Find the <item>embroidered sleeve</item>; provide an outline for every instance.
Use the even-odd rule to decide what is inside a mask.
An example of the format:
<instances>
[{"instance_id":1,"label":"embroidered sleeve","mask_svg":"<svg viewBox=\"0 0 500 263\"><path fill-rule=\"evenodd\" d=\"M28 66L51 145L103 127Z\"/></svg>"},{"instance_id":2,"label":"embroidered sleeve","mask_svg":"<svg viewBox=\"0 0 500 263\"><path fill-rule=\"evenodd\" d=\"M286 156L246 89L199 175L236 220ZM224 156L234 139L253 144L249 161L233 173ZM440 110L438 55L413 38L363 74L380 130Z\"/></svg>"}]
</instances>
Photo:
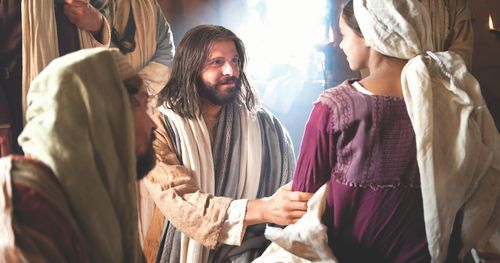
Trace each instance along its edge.
<instances>
[{"instance_id":1,"label":"embroidered sleeve","mask_svg":"<svg viewBox=\"0 0 500 263\"><path fill-rule=\"evenodd\" d=\"M320 188L325 182L329 180L335 157L335 147L332 136L332 128L330 124L332 114L330 108L321 103L316 103L307 122L300 149L294 176L292 188L295 191L299 191L314 192Z\"/></svg>"}]
</instances>

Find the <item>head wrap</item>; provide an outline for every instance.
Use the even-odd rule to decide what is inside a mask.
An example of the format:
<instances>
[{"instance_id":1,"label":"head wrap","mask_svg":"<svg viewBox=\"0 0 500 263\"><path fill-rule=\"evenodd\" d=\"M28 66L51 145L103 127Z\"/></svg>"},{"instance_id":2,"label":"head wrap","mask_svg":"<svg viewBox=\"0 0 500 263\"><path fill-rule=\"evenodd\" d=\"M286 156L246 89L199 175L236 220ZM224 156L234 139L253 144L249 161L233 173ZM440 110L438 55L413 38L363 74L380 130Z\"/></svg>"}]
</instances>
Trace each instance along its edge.
<instances>
[{"instance_id":1,"label":"head wrap","mask_svg":"<svg viewBox=\"0 0 500 263\"><path fill-rule=\"evenodd\" d=\"M136 195L136 160L134 144L134 131L131 107L128 93L122 81L133 75L133 71L119 51L102 48L82 50L56 59L48 65L32 83L28 96L27 124L19 139L25 153L41 161L51 168L65 192L79 228L85 239L86 247L92 262L141 262L142 256L138 233L138 219Z\"/></svg>"},{"instance_id":2,"label":"head wrap","mask_svg":"<svg viewBox=\"0 0 500 263\"><path fill-rule=\"evenodd\" d=\"M429 30L431 29L430 20L427 12L423 6L417 1L354 1L354 6L355 16L365 39L373 49L385 55L402 59L410 59L424 52L433 50L431 34Z\"/></svg>"},{"instance_id":3,"label":"head wrap","mask_svg":"<svg viewBox=\"0 0 500 263\"><path fill-rule=\"evenodd\" d=\"M452 52L433 52L430 21L427 11L418 0L382 0L378 1L364 0L353 0L355 16L366 41L375 50L385 55L408 60L401 75L403 94L416 136L417 156L421 180L425 224L430 253L433 262L443 262L446 258L450 234L458 212L463 213L461 237L463 244L461 256L473 247L484 247L494 232L499 230L500 218L500 139L492 118L481 95L479 83L466 69L465 64L461 57Z\"/></svg>"}]
</instances>

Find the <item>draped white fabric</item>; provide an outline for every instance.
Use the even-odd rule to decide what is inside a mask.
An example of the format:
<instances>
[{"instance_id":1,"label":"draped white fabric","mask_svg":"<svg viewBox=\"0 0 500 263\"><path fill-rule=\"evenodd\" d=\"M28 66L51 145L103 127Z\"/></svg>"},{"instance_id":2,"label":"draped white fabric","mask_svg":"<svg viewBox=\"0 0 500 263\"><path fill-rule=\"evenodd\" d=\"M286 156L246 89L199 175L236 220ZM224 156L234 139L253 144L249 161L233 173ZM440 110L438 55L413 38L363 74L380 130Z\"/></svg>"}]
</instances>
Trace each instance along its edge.
<instances>
[{"instance_id":1,"label":"draped white fabric","mask_svg":"<svg viewBox=\"0 0 500 263\"><path fill-rule=\"evenodd\" d=\"M192 173L202 192L214 194L215 190L213 157L211 144L208 130L203 117L199 116L195 119L191 119L183 118L164 106L160 106L159 111L168 117L175 124L174 129L180 129L175 133L182 134L179 147L182 154L182 162ZM244 106L235 106L240 108L239 113L240 113L242 137L241 163L240 166L243 180L239 180L238 187L238 194L237 199L252 199L256 198L260 180L262 147L260 140L260 126L255 114L249 113ZM181 236L181 262L208 262L209 250L205 248L199 243L183 234ZM255 136L251 138L247 134L252 134Z\"/></svg>"},{"instance_id":2,"label":"draped white fabric","mask_svg":"<svg viewBox=\"0 0 500 263\"><path fill-rule=\"evenodd\" d=\"M485 246L494 232L498 232L500 222L500 144L499 135L481 94L478 81L466 69L465 64L461 57L452 52L433 52L430 21L426 10L420 2L415 0L404 1L392 0L375 1L363 0L354 0L355 15L367 43L376 50L385 55L409 60L403 70L401 79L404 97L416 136L418 165L420 171L426 230L432 262L443 262L446 258L449 239L457 212L461 209L464 214L461 236L464 246L461 252L461 257L472 247L480 248Z\"/></svg>"},{"instance_id":3,"label":"draped white fabric","mask_svg":"<svg viewBox=\"0 0 500 263\"><path fill-rule=\"evenodd\" d=\"M325 208L327 195L328 183L317 190L308 203L307 213L296 223L288 226L283 229L274 227L267 227L265 233L266 237L273 242L264 252L261 256L253 261L253 263L282 262L291 263L323 262L326 263L336 263L338 262L332 253L328 245L328 240L326 226L321 223L322 218Z\"/></svg>"}]
</instances>

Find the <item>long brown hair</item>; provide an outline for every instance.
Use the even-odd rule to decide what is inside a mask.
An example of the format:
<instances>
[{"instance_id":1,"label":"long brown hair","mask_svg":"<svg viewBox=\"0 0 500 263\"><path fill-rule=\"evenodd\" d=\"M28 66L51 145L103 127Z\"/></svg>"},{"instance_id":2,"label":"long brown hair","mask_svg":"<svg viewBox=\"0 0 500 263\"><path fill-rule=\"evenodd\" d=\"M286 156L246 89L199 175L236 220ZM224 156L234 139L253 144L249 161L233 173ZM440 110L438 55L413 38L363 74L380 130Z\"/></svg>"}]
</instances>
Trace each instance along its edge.
<instances>
[{"instance_id":1,"label":"long brown hair","mask_svg":"<svg viewBox=\"0 0 500 263\"><path fill-rule=\"evenodd\" d=\"M347 25L356 33L361 37L363 37L363 35L357 21L354 13L353 2L354 1L350 0L343 6L341 15Z\"/></svg>"},{"instance_id":2,"label":"long brown hair","mask_svg":"<svg viewBox=\"0 0 500 263\"><path fill-rule=\"evenodd\" d=\"M201 100L198 89L198 85L200 82L200 75L206 62L214 42L222 40L230 40L234 41L239 57L240 76L242 87L241 91L236 100L237 103L244 103L248 110L252 111L257 103L257 98L254 90L250 85L244 71L246 60L245 48L243 42L231 31L221 26L215 25L199 25L189 30L183 37L178 46L173 60L171 77L159 95L158 101L158 105L163 105L170 109L182 117L187 118L195 118L197 114L201 114Z\"/></svg>"}]
</instances>

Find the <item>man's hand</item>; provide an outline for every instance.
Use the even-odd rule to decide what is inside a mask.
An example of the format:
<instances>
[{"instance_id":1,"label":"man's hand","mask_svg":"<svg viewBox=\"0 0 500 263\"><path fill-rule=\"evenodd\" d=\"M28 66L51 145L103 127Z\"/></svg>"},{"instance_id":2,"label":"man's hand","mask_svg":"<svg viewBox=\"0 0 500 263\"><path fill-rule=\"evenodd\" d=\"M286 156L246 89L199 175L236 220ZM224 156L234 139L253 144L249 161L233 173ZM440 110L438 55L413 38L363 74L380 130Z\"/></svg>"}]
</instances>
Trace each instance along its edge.
<instances>
[{"instance_id":1,"label":"man's hand","mask_svg":"<svg viewBox=\"0 0 500 263\"><path fill-rule=\"evenodd\" d=\"M4 127L0 126L0 157L2 157L10 154L11 152L11 131L10 127Z\"/></svg>"},{"instance_id":2,"label":"man's hand","mask_svg":"<svg viewBox=\"0 0 500 263\"><path fill-rule=\"evenodd\" d=\"M288 225L296 222L307 212L307 201L312 197L313 193L307 193L291 191L291 183L283 186L272 196L268 198L253 200L249 200L247 207L247 213L245 217L245 224L250 225L267 222L268 223L274 223L280 225Z\"/></svg>"},{"instance_id":3,"label":"man's hand","mask_svg":"<svg viewBox=\"0 0 500 263\"><path fill-rule=\"evenodd\" d=\"M70 21L72 23L81 30L85 30L90 32L95 33L99 32L103 24L102 16L96 8L95 8L89 3L83 0L64 0L64 12Z\"/></svg>"}]
</instances>

